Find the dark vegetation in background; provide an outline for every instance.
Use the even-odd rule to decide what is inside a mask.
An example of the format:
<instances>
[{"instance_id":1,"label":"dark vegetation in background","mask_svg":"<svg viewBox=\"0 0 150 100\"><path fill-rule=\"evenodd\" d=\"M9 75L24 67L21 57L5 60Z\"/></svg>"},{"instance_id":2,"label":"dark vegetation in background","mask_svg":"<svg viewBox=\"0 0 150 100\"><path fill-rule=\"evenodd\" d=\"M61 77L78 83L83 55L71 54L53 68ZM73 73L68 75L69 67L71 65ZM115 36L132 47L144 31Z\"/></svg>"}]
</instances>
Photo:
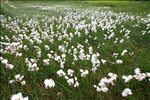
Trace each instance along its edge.
<instances>
[{"instance_id":1,"label":"dark vegetation in background","mask_svg":"<svg viewBox=\"0 0 150 100\"><path fill-rule=\"evenodd\" d=\"M150 1L150 0L8 0L11 1ZM5 1L6 0L4 0L4 1Z\"/></svg>"}]
</instances>

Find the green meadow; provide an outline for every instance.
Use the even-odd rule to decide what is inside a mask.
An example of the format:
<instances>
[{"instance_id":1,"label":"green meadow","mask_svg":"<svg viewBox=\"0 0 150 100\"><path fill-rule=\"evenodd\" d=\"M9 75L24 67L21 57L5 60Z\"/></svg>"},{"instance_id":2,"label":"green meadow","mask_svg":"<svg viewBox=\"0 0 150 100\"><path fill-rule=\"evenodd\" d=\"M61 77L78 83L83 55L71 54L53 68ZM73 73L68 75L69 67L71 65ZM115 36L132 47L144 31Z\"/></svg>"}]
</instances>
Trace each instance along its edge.
<instances>
[{"instance_id":1,"label":"green meadow","mask_svg":"<svg viewBox=\"0 0 150 100\"><path fill-rule=\"evenodd\" d=\"M150 1L140 1L7 1L3 0L1 3L1 13L0 17L1 21L0 46L0 58L1 62L0 71L0 94L1 100L9 100L7 99L16 100L149 100L150 98ZM127 88L132 91L124 90ZM16 93L22 93L21 96Z\"/></svg>"}]
</instances>

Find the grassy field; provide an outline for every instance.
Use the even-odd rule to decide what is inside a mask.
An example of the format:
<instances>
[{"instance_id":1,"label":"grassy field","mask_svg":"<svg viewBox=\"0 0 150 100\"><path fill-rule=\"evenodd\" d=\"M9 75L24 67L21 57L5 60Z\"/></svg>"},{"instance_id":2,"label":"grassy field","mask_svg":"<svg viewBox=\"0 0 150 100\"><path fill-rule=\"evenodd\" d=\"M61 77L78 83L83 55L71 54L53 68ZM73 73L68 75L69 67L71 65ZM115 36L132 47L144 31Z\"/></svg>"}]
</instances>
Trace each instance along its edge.
<instances>
[{"instance_id":1,"label":"grassy field","mask_svg":"<svg viewBox=\"0 0 150 100\"><path fill-rule=\"evenodd\" d=\"M6 100L10 99L15 100L94 100L150 100L150 2L120 1L66 1L62 2L46 1L1 1L1 33L0 58L1 62L0 73L0 96L2 100Z\"/></svg>"}]
</instances>

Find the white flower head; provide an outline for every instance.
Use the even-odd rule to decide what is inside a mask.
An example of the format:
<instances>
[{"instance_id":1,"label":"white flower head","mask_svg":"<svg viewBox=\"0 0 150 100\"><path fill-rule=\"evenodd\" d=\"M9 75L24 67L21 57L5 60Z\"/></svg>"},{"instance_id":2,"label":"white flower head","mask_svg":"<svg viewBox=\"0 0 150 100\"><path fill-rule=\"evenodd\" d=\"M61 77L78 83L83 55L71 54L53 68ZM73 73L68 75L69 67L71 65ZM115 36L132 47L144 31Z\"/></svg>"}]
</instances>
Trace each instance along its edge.
<instances>
[{"instance_id":1,"label":"white flower head","mask_svg":"<svg viewBox=\"0 0 150 100\"><path fill-rule=\"evenodd\" d=\"M123 64L123 61L121 60L116 60L116 64Z\"/></svg>"},{"instance_id":2,"label":"white flower head","mask_svg":"<svg viewBox=\"0 0 150 100\"><path fill-rule=\"evenodd\" d=\"M144 80L147 76L146 73L140 73L132 76L137 80L140 81Z\"/></svg>"},{"instance_id":3,"label":"white flower head","mask_svg":"<svg viewBox=\"0 0 150 100\"><path fill-rule=\"evenodd\" d=\"M3 57L0 57L0 61L4 60L3 59Z\"/></svg>"},{"instance_id":4,"label":"white flower head","mask_svg":"<svg viewBox=\"0 0 150 100\"><path fill-rule=\"evenodd\" d=\"M48 45L46 45L43 47L47 50L49 50L50 49Z\"/></svg>"},{"instance_id":5,"label":"white flower head","mask_svg":"<svg viewBox=\"0 0 150 100\"><path fill-rule=\"evenodd\" d=\"M86 77L89 73L89 71L87 70L80 69L81 75L81 77Z\"/></svg>"},{"instance_id":6,"label":"white flower head","mask_svg":"<svg viewBox=\"0 0 150 100\"><path fill-rule=\"evenodd\" d=\"M55 82L51 79L45 79L44 84L46 89L55 87Z\"/></svg>"},{"instance_id":7,"label":"white flower head","mask_svg":"<svg viewBox=\"0 0 150 100\"><path fill-rule=\"evenodd\" d=\"M23 97L22 93L18 93L16 94L15 94L11 96L11 100L28 100L30 98L26 97Z\"/></svg>"},{"instance_id":8,"label":"white flower head","mask_svg":"<svg viewBox=\"0 0 150 100\"><path fill-rule=\"evenodd\" d=\"M146 73L147 77L150 77L150 72L148 72Z\"/></svg>"},{"instance_id":9,"label":"white flower head","mask_svg":"<svg viewBox=\"0 0 150 100\"><path fill-rule=\"evenodd\" d=\"M107 61L103 59L101 59L102 64L105 64Z\"/></svg>"},{"instance_id":10,"label":"white flower head","mask_svg":"<svg viewBox=\"0 0 150 100\"><path fill-rule=\"evenodd\" d=\"M11 100L22 100L23 98L22 93L20 93L12 95Z\"/></svg>"},{"instance_id":11,"label":"white flower head","mask_svg":"<svg viewBox=\"0 0 150 100\"><path fill-rule=\"evenodd\" d=\"M3 59L1 62L1 63L6 65L8 62L8 60L7 59Z\"/></svg>"},{"instance_id":12,"label":"white flower head","mask_svg":"<svg viewBox=\"0 0 150 100\"><path fill-rule=\"evenodd\" d=\"M45 65L49 65L49 59L43 59L44 66Z\"/></svg>"},{"instance_id":13,"label":"white flower head","mask_svg":"<svg viewBox=\"0 0 150 100\"><path fill-rule=\"evenodd\" d=\"M125 50L127 49L123 50L123 52L121 53L121 57L122 56L129 51Z\"/></svg>"},{"instance_id":14,"label":"white flower head","mask_svg":"<svg viewBox=\"0 0 150 100\"><path fill-rule=\"evenodd\" d=\"M108 88L107 87L103 87L102 86L101 91L105 93L108 92Z\"/></svg>"},{"instance_id":15,"label":"white flower head","mask_svg":"<svg viewBox=\"0 0 150 100\"><path fill-rule=\"evenodd\" d=\"M140 74L141 73L140 68L136 68L134 71L135 74Z\"/></svg>"},{"instance_id":16,"label":"white flower head","mask_svg":"<svg viewBox=\"0 0 150 100\"><path fill-rule=\"evenodd\" d=\"M67 80L67 83L70 85L74 85L74 80L75 79L71 78Z\"/></svg>"},{"instance_id":17,"label":"white flower head","mask_svg":"<svg viewBox=\"0 0 150 100\"><path fill-rule=\"evenodd\" d=\"M128 88L127 88L123 90L122 95L123 97L127 97L128 95L132 95L132 91Z\"/></svg>"},{"instance_id":18,"label":"white flower head","mask_svg":"<svg viewBox=\"0 0 150 100\"><path fill-rule=\"evenodd\" d=\"M122 80L123 78L125 83L128 82L133 79L133 76L131 75L127 76L122 76Z\"/></svg>"},{"instance_id":19,"label":"white flower head","mask_svg":"<svg viewBox=\"0 0 150 100\"><path fill-rule=\"evenodd\" d=\"M16 74L18 75L15 75L15 80L20 82L20 80L21 82L24 77L23 75L21 76L20 74Z\"/></svg>"},{"instance_id":20,"label":"white flower head","mask_svg":"<svg viewBox=\"0 0 150 100\"><path fill-rule=\"evenodd\" d=\"M21 83L22 86L26 84L26 81L24 79Z\"/></svg>"},{"instance_id":21,"label":"white flower head","mask_svg":"<svg viewBox=\"0 0 150 100\"><path fill-rule=\"evenodd\" d=\"M9 83L11 84L15 82L15 80L10 80Z\"/></svg>"},{"instance_id":22,"label":"white flower head","mask_svg":"<svg viewBox=\"0 0 150 100\"><path fill-rule=\"evenodd\" d=\"M70 69L68 69L67 72L70 77L72 77L74 73L74 70Z\"/></svg>"},{"instance_id":23,"label":"white flower head","mask_svg":"<svg viewBox=\"0 0 150 100\"><path fill-rule=\"evenodd\" d=\"M78 87L79 86L79 82L77 80L74 85L74 87Z\"/></svg>"},{"instance_id":24,"label":"white flower head","mask_svg":"<svg viewBox=\"0 0 150 100\"><path fill-rule=\"evenodd\" d=\"M64 76L67 74L61 69L57 71L57 73L59 77Z\"/></svg>"},{"instance_id":25,"label":"white flower head","mask_svg":"<svg viewBox=\"0 0 150 100\"><path fill-rule=\"evenodd\" d=\"M11 64L6 64L6 68L11 69L13 69L15 67Z\"/></svg>"},{"instance_id":26,"label":"white flower head","mask_svg":"<svg viewBox=\"0 0 150 100\"><path fill-rule=\"evenodd\" d=\"M62 58L66 58L66 54L62 54L61 56Z\"/></svg>"}]
</instances>

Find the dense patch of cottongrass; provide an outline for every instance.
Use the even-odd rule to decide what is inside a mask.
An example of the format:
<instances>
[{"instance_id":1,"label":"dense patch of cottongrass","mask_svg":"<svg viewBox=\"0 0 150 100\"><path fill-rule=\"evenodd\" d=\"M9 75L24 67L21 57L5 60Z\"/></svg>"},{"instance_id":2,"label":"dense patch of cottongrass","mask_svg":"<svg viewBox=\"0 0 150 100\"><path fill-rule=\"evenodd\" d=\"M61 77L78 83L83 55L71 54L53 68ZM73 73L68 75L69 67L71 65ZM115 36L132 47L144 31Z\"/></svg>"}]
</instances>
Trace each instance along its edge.
<instances>
[{"instance_id":1,"label":"dense patch of cottongrass","mask_svg":"<svg viewBox=\"0 0 150 100\"><path fill-rule=\"evenodd\" d=\"M59 78L64 78L70 87L71 86L77 88L80 84L76 75L77 71L71 68L66 68L65 66L67 62L67 56L70 55L73 57L72 64L75 65L79 61L86 61L90 62L92 66L88 69L84 68L80 68L78 71L80 73L80 77L88 78L88 74L95 74L97 70L107 63L112 64L124 64L125 62L120 57L122 57L129 54L130 56L134 55L134 51L130 51L126 48L120 52L113 52L109 59L116 59L111 61L102 57L100 53L96 51L95 47L90 44L92 38L94 42L100 39L100 36L91 36L97 33L99 29L103 31L107 30L107 33L103 33L103 41L99 44L97 48L101 49L103 46L107 45L107 41L110 42L110 41L114 44L122 44L126 42L130 38L131 30L128 29L123 25L121 23L129 20L134 21L136 20L138 22L132 27L138 27L140 23L147 25L144 31L143 29L141 35L145 35L150 33L149 28L150 30L150 24L148 24L149 20L149 15L145 18L138 16L131 15L127 13L116 13L112 11L103 11L102 12L102 8L85 9L85 10L75 9L71 6L67 6L67 8L61 5L53 6L31 5L28 7L44 10L53 10L57 12L63 11L64 15L59 17L53 16L48 16L44 15L42 16L36 15L32 18L28 18L28 16L21 16L13 18L4 16L5 15L0 15L1 21L1 26L7 30L14 32L11 37L6 36L1 36L1 47L3 47L0 51L3 55L8 54L12 55L16 57L23 57L26 55L22 51L28 52L31 51L31 46L33 49L35 54L35 58L26 57L22 63L25 63L27 70L32 72L39 71L41 66L38 65L41 60L43 66L49 66L51 63L51 59L59 64L59 69L55 72ZM119 77L126 83L134 79L138 81L142 81L147 78L148 78L150 82L150 72L142 73L140 68L136 68L133 75L126 75L120 76L114 73L108 73L108 77L104 77L99 81L98 85L93 85L97 92L101 92L108 93L110 85L114 86L117 81ZM13 79L7 82L11 84L18 82L22 85L26 85L26 81L24 79L24 75L16 74ZM55 88L56 85L53 79L44 79L44 87L47 89ZM8 69L12 70L15 66L9 63L9 59L5 58L4 59L2 55L0 58L2 64ZM12 95L11 100L28 100L28 97L23 98L22 93ZM77 38L79 39L83 36L89 37L82 43L77 43L76 45L72 45L72 41ZM132 89L127 88L122 91L122 96L125 97L132 95ZM120 33L123 36L118 37L116 32L115 32L117 25L121 25ZM58 49L53 51L52 45L55 45L56 41L60 43L56 48ZM41 17L42 26L38 18L38 17ZM44 52L47 57L42 58ZM26 17L25 22L23 20L24 17ZM73 32L68 30L73 29ZM109 9L105 7L103 9ZM115 19L112 18L115 17Z\"/></svg>"},{"instance_id":2,"label":"dense patch of cottongrass","mask_svg":"<svg viewBox=\"0 0 150 100\"><path fill-rule=\"evenodd\" d=\"M94 88L96 88L96 91L99 92L104 92L104 93L108 92L109 88L108 90L109 83L110 84L113 86L116 84L114 83L117 79L118 76L116 74L112 73L108 73L109 78L106 77L102 78L98 84L99 85L94 85Z\"/></svg>"}]
</instances>

